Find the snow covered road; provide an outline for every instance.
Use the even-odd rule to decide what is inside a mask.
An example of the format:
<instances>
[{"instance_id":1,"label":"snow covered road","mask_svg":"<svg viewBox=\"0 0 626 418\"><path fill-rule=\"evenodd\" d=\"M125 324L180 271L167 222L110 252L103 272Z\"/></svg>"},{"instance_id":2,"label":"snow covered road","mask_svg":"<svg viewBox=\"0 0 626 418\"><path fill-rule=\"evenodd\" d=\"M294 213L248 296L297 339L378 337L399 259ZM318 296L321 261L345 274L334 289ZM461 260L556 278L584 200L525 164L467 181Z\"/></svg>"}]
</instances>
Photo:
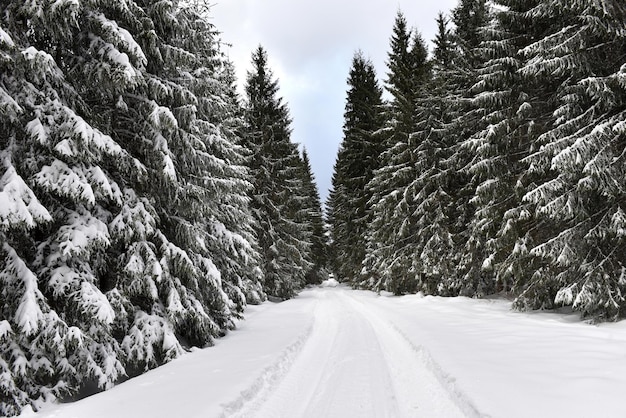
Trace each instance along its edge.
<instances>
[{"instance_id":1,"label":"snow covered road","mask_svg":"<svg viewBox=\"0 0 626 418\"><path fill-rule=\"evenodd\" d=\"M311 293L318 301L314 309L315 319L312 332L302 350L280 383L269 392L267 399L261 398L245 404L243 408L230 416L289 417L416 417L462 417L463 415L450 395L428 368L421 353L377 315L356 299L353 293L340 290L331 291L317 290Z\"/></svg>"},{"instance_id":2,"label":"snow covered road","mask_svg":"<svg viewBox=\"0 0 626 418\"><path fill-rule=\"evenodd\" d=\"M163 417L261 417L409 417L621 417L626 416L626 406L621 402L626 386L626 325L621 323L592 326L579 322L574 315L513 313L507 301L432 298L414 295L402 297L379 296L371 292L355 291L340 286L308 289L293 300L250 307L238 329L216 343L215 347L196 351L105 392L72 404L50 406L33 416L46 418Z\"/></svg>"}]
</instances>

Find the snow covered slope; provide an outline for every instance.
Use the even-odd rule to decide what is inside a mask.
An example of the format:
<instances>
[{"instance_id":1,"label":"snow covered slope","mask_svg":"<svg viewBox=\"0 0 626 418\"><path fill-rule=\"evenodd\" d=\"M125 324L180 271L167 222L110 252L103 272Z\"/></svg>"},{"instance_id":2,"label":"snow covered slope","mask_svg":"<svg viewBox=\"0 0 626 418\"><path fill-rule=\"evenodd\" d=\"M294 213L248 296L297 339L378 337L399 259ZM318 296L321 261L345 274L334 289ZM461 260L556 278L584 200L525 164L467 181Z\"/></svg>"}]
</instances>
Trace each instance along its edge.
<instances>
[{"instance_id":1,"label":"snow covered slope","mask_svg":"<svg viewBox=\"0 0 626 418\"><path fill-rule=\"evenodd\" d=\"M622 401L626 385L626 323L593 326L581 323L574 316L550 313L521 314L510 311L510 303L498 300L449 299L419 296L391 297L337 287L327 286L304 291L294 300L251 307L236 331L218 341L215 347L194 352L105 392L72 404L50 406L36 414L27 412L22 415L42 418L171 417L464 417L626 417L626 404Z\"/></svg>"}]
</instances>

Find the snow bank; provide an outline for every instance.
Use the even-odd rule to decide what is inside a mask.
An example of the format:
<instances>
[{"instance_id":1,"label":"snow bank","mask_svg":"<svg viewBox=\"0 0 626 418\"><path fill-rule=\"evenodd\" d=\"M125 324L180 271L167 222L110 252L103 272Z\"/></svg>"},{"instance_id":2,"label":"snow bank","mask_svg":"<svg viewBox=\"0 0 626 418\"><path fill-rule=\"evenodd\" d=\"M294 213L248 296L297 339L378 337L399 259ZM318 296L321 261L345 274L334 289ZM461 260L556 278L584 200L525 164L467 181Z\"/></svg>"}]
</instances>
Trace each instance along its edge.
<instances>
[{"instance_id":1,"label":"snow bank","mask_svg":"<svg viewBox=\"0 0 626 418\"><path fill-rule=\"evenodd\" d=\"M339 284L339 282L335 279L333 277L322 282L320 286L324 288L329 287L337 287Z\"/></svg>"},{"instance_id":2,"label":"snow bank","mask_svg":"<svg viewBox=\"0 0 626 418\"><path fill-rule=\"evenodd\" d=\"M465 298L449 298L409 296L399 297L376 297L368 292L360 292L360 298L370 299L370 308L379 312L411 342L427 351L432 360L432 368L440 374L441 380L460 396L470 400L481 416L516 418L545 416L560 417L626 417L626 405L621 401L626 384L626 322L610 323L594 326L581 322L577 314L546 312L522 313L511 311L511 303L505 300L477 300Z\"/></svg>"},{"instance_id":3,"label":"snow bank","mask_svg":"<svg viewBox=\"0 0 626 418\"><path fill-rule=\"evenodd\" d=\"M101 418L132 418L143 417L160 418L183 417L218 417L239 409L251 399L267 393L289 368L291 363L310 334L316 300L305 293L296 299L277 304L267 303L257 306L249 306L246 312L246 320L239 323L239 329L216 341L215 346L205 349L197 349L162 366L134 378L107 391L70 404L48 405L40 413L24 412L20 418L76 418L80 417Z\"/></svg>"}]
</instances>

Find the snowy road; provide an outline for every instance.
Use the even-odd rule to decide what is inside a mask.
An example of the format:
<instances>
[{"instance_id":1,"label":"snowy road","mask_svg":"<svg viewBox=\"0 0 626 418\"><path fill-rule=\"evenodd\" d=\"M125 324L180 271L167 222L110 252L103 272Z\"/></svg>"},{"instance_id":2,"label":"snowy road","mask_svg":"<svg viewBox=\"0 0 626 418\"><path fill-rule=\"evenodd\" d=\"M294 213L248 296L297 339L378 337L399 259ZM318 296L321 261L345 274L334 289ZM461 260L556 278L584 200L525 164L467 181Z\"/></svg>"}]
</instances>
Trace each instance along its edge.
<instances>
[{"instance_id":1,"label":"snowy road","mask_svg":"<svg viewBox=\"0 0 626 418\"><path fill-rule=\"evenodd\" d=\"M314 306L315 318L311 335L279 384L270 390L267 399L262 396L244 404L240 411L229 411L229 416L292 417L444 417L454 418L463 416L453 399L429 369L421 353L379 316L354 298L354 293L338 290L316 290L311 293L317 300Z\"/></svg>"},{"instance_id":2,"label":"snowy road","mask_svg":"<svg viewBox=\"0 0 626 418\"><path fill-rule=\"evenodd\" d=\"M622 400L626 385L626 322L593 326L581 323L574 314L536 313L521 314L510 311L510 302L503 300L448 299L413 295L398 298L340 287L309 288L293 300L249 307L237 330L217 341L214 347L194 351L172 362L117 386L111 390L71 404L48 406L40 413L24 413L23 417L52 418L173 418L250 417L265 418L396 417L400 418L499 417L626 417L626 407Z\"/></svg>"}]
</instances>

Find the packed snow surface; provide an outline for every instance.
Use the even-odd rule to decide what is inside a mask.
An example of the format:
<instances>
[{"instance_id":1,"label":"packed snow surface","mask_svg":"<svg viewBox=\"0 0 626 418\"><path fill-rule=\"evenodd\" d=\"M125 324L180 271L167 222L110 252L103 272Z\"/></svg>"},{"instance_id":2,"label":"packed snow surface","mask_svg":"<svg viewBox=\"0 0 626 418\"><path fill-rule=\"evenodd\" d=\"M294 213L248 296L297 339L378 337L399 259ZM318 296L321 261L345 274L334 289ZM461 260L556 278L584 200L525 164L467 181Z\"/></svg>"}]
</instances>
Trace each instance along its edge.
<instances>
[{"instance_id":1,"label":"packed snow surface","mask_svg":"<svg viewBox=\"0 0 626 418\"><path fill-rule=\"evenodd\" d=\"M37 414L28 411L22 415L44 418L228 417L501 417L626 417L626 403L622 402L626 386L626 323L592 325L581 323L575 314L541 313L524 314L512 312L508 301L412 296L396 297L349 289L334 282L306 290L293 300L248 307L246 320L239 323L238 330L217 341L214 347L195 351L159 368L119 385L111 390L71 404L50 405Z\"/></svg>"}]
</instances>

